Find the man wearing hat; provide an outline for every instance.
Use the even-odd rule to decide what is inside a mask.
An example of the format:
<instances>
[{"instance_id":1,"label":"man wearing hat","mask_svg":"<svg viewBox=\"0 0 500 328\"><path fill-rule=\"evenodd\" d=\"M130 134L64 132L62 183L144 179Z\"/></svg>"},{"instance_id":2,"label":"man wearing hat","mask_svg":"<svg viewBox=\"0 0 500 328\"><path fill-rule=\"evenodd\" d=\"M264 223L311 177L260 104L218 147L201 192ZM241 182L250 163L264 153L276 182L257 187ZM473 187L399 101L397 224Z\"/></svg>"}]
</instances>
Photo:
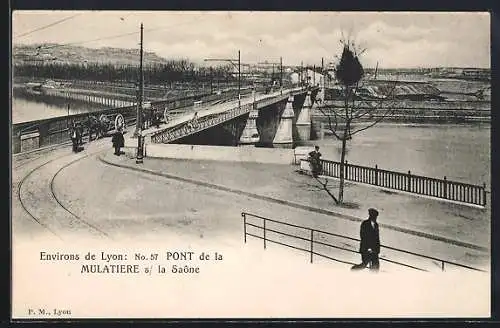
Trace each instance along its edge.
<instances>
[{"instance_id":1,"label":"man wearing hat","mask_svg":"<svg viewBox=\"0 0 500 328\"><path fill-rule=\"evenodd\" d=\"M374 271L379 271L379 257L380 248L379 227L377 222L378 212L375 208L371 208L368 210L369 218L363 221L361 225L360 232L360 238L361 238L359 251L361 254L362 259L362 263L352 267L352 270L357 270L366 268L370 263L370 269Z\"/></svg>"},{"instance_id":2,"label":"man wearing hat","mask_svg":"<svg viewBox=\"0 0 500 328\"><path fill-rule=\"evenodd\" d=\"M123 135L122 128L120 125L114 134L113 133L112 139L112 143L115 150L114 155L120 156L121 154L120 148L123 147L124 147L124 139Z\"/></svg>"}]
</instances>

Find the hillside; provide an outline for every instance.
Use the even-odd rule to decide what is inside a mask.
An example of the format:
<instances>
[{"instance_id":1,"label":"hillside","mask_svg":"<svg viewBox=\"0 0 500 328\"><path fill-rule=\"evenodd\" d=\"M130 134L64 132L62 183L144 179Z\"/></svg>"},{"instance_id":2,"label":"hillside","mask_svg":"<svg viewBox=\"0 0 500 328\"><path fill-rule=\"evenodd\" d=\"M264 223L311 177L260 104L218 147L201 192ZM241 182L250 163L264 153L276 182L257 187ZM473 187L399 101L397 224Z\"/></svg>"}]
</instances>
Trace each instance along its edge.
<instances>
[{"instance_id":1,"label":"hillside","mask_svg":"<svg viewBox=\"0 0 500 328\"><path fill-rule=\"evenodd\" d=\"M125 65L130 64L137 65L139 61L139 49L127 49L106 47L97 49L78 46L50 44L40 44L36 45L13 45L13 63L48 61L60 63L111 63L121 65ZM150 52L144 52L144 60L146 64L166 63L167 59L160 57L154 53Z\"/></svg>"}]
</instances>

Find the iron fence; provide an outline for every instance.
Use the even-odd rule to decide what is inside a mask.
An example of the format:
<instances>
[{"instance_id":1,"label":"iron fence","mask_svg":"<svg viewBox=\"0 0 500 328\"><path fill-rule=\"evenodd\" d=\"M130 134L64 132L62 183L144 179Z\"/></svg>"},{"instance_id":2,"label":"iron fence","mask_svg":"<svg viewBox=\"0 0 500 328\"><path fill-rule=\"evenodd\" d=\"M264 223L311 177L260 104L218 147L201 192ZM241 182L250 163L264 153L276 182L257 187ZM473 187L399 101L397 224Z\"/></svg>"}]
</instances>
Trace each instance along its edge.
<instances>
[{"instance_id":1,"label":"iron fence","mask_svg":"<svg viewBox=\"0 0 500 328\"><path fill-rule=\"evenodd\" d=\"M263 240L264 250L269 242L306 252L310 254L310 263L313 263L314 255L338 262L351 265L355 265L356 263L327 255L315 249L315 245L319 245L324 246L348 253L359 253L358 251L341 246L321 241L321 236L331 236L345 240L359 242L359 239L343 235L284 222L272 219L246 212L242 212L244 236L244 242L247 243L247 236ZM459 263L406 250L385 245L381 245L381 249L390 250L394 252L432 261L439 262L441 271L445 271L445 265L452 266L480 272L486 272L485 270ZM307 248L300 247L270 238L268 234L269 232L280 235L289 237L306 242L310 246ZM385 257L380 257L380 260L415 270L420 271L428 272L429 270L406 263ZM270 228L269 223L282 227L290 228L305 232L301 235L290 233L290 231L278 230L280 228ZM261 235L253 233L247 231L249 226L262 231ZM248 221L251 217L259 220L261 224Z\"/></svg>"},{"instance_id":2,"label":"iron fence","mask_svg":"<svg viewBox=\"0 0 500 328\"><path fill-rule=\"evenodd\" d=\"M361 183L428 196L481 206L485 207L487 198L485 182L482 186L448 180L446 176L442 179L433 178L419 175L413 175L410 170L406 173L391 171L378 168L378 166L373 167L369 167L351 164L346 161L344 168L344 176L346 180ZM328 176L336 178L340 178L340 162L325 160L321 160L322 175ZM301 160L308 161L306 158Z\"/></svg>"}]
</instances>

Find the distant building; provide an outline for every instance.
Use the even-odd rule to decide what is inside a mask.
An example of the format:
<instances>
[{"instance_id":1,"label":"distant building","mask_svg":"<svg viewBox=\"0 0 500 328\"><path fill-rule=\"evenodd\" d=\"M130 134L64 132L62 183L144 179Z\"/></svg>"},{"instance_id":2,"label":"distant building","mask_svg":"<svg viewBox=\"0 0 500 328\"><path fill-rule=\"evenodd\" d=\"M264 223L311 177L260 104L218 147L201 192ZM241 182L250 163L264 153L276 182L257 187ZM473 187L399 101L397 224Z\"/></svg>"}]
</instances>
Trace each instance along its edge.
<instances>
[{"instance_id":1,"label":"distant building","mask_svg":"<svg viewBox=\"0 0 500 328\"><path fill-rule=\"evenodd\" d=\"M322 84L324 79L325 79L325 74L320 73L311 69L306 69L301 72L295 72L290 75L291 82L294 84L298 84L302 78L302 82L306 82L312 85L320 85ZM328 75L326 78L328 79Z\"/></svg>"}]
</instances>

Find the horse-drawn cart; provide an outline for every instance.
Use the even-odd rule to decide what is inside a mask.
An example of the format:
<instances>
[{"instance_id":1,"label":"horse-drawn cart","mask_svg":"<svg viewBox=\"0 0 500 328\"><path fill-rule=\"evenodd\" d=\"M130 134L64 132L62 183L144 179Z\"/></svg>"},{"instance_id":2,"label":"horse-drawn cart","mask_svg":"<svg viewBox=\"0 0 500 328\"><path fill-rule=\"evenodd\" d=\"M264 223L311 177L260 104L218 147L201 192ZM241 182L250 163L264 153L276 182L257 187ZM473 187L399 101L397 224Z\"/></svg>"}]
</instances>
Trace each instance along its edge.
<instances>
[{"instance_id":1,"label":"horse-drawn cart","mask_svg":"<svg viewBox=\"0 0 500 328\"><path fill-rule=\"evenodd\" d=\"M88 129L89 139L92 140L95 133L96 138L100 138L110 136L114 131L125 128L125 122L124 117L120 114L101 114L98 119L95 115L90 115L88 118Z\"/></svg>"}]
</instances>

